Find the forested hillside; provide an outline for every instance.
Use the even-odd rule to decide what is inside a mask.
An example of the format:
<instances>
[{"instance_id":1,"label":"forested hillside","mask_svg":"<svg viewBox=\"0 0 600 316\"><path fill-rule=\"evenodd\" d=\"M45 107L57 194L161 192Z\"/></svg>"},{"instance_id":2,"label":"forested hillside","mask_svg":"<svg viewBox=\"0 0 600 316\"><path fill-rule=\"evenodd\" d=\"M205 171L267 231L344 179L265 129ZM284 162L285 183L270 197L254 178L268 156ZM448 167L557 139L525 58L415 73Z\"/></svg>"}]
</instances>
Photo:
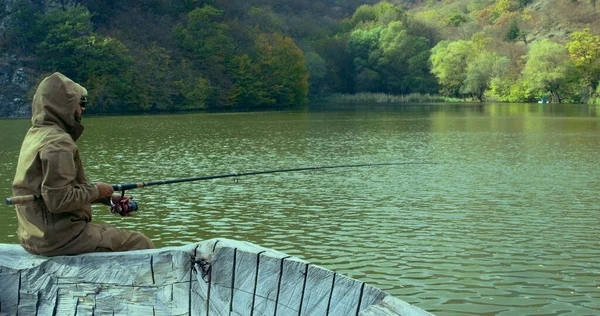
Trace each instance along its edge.
<instances>
[{"instance_id":1,"label":"forested hillside","mask_svg":"<svg viewBox=\"0 0 600 316\"><path fill-rule=\"evenodd\" d=\"M97 113L268 108L278 106L294 106L325 95L362 93L411 94L435 94L472 100L530 102L546 97L553 102L599 103L600 53L600 12L596 0L498 0L390 1L328 0L236 1L214 0L91 1L87 0L5 0L0 8L0 51L6 56L19 56L36 74L32 87L48 73L59 71L88 87L93 105L90 110Z\"/></svg>"}]
</instances>

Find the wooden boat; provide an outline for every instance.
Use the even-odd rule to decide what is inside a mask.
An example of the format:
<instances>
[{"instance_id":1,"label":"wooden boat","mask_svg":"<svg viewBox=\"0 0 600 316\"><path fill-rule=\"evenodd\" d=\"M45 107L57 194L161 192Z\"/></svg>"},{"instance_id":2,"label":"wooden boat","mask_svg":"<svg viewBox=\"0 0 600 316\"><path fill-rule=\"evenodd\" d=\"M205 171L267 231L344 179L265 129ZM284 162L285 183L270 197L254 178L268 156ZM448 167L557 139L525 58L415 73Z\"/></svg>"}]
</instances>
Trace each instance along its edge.
<instances>
[{"instance_id":1,"label":"wooden boat","mask_svg":"<svg viewBox=\"0 0 600 316\"><path fill-rule=\"evenodd\" d=\"M225 239L212 239L185 246L138 251L107 253L95 253L73 256L43 257L29 254L18 245L0 244L0 315L90 315L99 314L122 315L357 315L394 315L419 316L431 314L369 285L280 252L249 243Z\"/></svg>"}]
</instances>

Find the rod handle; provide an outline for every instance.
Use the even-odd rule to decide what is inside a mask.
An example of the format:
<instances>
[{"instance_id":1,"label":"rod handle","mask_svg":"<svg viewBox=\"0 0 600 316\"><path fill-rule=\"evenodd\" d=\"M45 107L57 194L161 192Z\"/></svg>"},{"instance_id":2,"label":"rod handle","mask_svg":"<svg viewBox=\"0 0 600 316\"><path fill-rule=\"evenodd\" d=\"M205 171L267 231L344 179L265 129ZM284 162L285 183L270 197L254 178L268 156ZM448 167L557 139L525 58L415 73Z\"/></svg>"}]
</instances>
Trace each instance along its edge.
<instances>
[{"instance_id":1,"label":"rod handle","mask_svg":"<svg viewBox=\"0 0 600 316\"><path fill-rule=\"evenodd\" d=\"M23 203L38 200L42 198L40 196L30 195L25 195L23 196L16 196L8 198L5 199L7 205L12 205L19 204Z\"/></svg>"},{"instance_id":2,"label":"rod handle","mask_svg":"<svg viewBox=\"0 0 600 316\"><path fill-rule=\"evenodd\" d=\"M4 199L7 205L13 205L20 204L32 201L41 200L43 196L35 195L26 195L22 196L16 196ZM128 184L124 184L112 185L112 188L116 191L129 190L143 187L145 183L132 183Z\"/></svg>"},{"instance_id":3,"label":"rod handle","mask_svg":"<svg viewBox=\"0 0 600 316\"><path fill-rule=\"evenodd\" d=\"M137 188L141 188L145 186L145 184L143 183L129 183L127 184L122 184L112 185L112 188L116 191L129 190Z\"/></svg>"}]
</instances>

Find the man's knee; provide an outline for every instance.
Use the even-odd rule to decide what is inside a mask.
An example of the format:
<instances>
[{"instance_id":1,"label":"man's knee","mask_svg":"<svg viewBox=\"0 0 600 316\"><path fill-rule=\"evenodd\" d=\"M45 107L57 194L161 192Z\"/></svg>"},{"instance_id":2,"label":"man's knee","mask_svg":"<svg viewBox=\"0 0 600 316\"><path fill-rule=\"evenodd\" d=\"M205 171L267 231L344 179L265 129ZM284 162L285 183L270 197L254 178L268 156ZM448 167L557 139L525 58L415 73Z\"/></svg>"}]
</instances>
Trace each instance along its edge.
<instances>
[{"instance_id":1,"label":"man's knee","mask_svg":"<svg viewBox=\"0 0 600 316\"><path fill-rule=\"evenodd\" d=\"M154 249L156 248L152 241L146 236L140 233L136 232L132 232L133 234L132 238L133 240L132 245L132 249L128 249L130 250L149 249Z\"/></svg>"},{"instance_id":2,"label":"man's knee","mask_svg":"<svg viewBox=\"0 0 600 316\"><path fill-rule=\"evenodd\" d=\"M148 249L154 249L155 247L152 241L144 235L138 232L121 229L108 225L102 225L101 241L98 247L111 249L113 251L122 251Z\"/></svg>"}]
</instances>

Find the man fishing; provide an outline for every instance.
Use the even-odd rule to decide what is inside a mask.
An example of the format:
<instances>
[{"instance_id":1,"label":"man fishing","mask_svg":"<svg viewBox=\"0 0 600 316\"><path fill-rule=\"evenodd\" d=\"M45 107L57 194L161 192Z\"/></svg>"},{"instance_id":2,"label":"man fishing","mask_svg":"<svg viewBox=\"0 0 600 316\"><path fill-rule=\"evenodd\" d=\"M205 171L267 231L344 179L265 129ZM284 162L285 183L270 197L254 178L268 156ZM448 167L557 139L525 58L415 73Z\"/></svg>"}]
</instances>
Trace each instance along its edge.
<instances>
[{"instance_id":1,"label":"man fishing","mask_svg":"<svg viewBox=\"0 0 600 316\"><path fill-rule=\"evenodd\" d=\"M92 223L92 203L100 203L108 204L112 203L114 189L106 183L87 183L76 141L81 135L84 128L81 124L81 118L87 104L87 90L62 74L57 72L43 79L37 89L32 104L32 126L28 131L23 142L12 188L15 195L38 195L43 198L16 205L18 224L18 237L21 245L30 253L48 256L67 255L104 251L122 251L154 248L152 241L138 232L123 230L109 225Z\"/></svg>"}]
</instances>

